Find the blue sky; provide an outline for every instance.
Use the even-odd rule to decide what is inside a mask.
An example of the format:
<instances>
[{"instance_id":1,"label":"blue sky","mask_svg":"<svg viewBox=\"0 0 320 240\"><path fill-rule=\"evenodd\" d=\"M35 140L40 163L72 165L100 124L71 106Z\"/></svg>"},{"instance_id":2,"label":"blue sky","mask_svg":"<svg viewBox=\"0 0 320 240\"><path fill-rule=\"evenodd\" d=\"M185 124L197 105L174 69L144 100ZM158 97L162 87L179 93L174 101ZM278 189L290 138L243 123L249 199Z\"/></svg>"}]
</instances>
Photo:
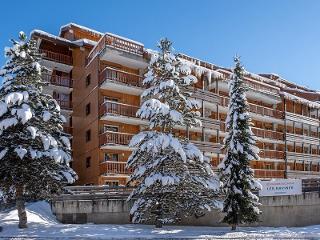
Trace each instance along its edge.
<instances>
[{"instance_id":1,"label":"blue sky","mask_svg":"<svg viewBox=\"0 0 320 240\"><path fill-rule=\"evenodd\" d=\"M233 64L232 59L235 54L239 54L247 70L257 73L276 73L289 80L316 89L320 89L320 78L318 73L320 69L320 0L266 0L262 1L244 0L226 0L222 1L206 0L146 0L98 1L64 0L46 1L42 0L23 1L13 1L1 0L0 27L0 50L11 43L7 40L17 36L18 31L22 30L28 33L34 28L57 34L61 25L73 22L93 28L103 32L111 32L131 38L144 43L147 48L154 48L158 40L165 36L172 40L176 50L218 65L229 67ZM0 53L0 65L4 64L4 56Z\"/></svg>"}]
</instances>

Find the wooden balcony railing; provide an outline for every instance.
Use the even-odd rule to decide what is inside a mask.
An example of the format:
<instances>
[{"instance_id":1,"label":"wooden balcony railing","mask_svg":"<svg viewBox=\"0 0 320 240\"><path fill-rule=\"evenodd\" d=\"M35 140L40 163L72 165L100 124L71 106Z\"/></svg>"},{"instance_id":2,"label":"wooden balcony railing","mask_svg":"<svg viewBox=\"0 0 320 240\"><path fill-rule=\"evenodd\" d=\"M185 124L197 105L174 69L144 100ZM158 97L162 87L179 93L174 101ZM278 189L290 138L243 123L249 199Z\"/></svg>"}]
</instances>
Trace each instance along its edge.
<instances>
[{"instance_id":1,"label":"wooden balcony railing","mask_svg":"<svg viewBox=\"0 0 320 240\"><path fill-rule=\"evenodd\" d=\"M260 153L259 154L260 158L264 158L279 159L284 159L284 152L282 151L272 150L268 150L260 149Z\"/></svg>"},{"instance_id":2,"label":"wooden balcony railing","mask_svg":"<svg viewBox=\"0 0 320 240\"><path fill-rule=\"evenodd\" d=\"M72 79L68 77L64 77L55 75L46 74L42 74L42 79L46 82L51 83L53 85L62 86L72 88L73 84L73 80Z\"/></svg>"},{"instance_id":3,"label":"wooden balcony railing","mask_svg":"<svg viewBox=\"0 0 320 240\"><path fill-rule=\"evenodd\" d=\"M190 140L190 142L192 142L195 146L199 148L200 151L205 152L220 153L220 151L221 145L218 143L208 142L204 141L200 141Z\"/></svg>"},{"instance_id":4,"label":"wooden balcony railing","mask_svg":"<svg viewBox=\"0 0 320 240\"><path fill-rule=\"evenodd\" d=\"M108 33L103 36L89 54L87 62L89 63L93 58L97 54L104 50L106 46L108 46L121 50L134 54L141 56L143 56L144 50L144 46L133 41L128 40L119 36L113 35Z\"/></svg>"},{"instance_id":5,"label":"wooden balcony railing","mask_svg":"<svg viewBox=\"0 0 320 240\"><path fill-rule=\"evenodd\" d=\"M136 113L139 108L138 106L135 106L121 103L109 101L105 101L100 107L100 111L99 109L100 115L101 116L102 116L108 113L110 114L114 114L119 115L131 117L136 117Z\"/></svg>"},{"instance_id":6,"label":"wooden balcony railing","mask_svg":"<svg viewBox=\"0 0 320 240\"><path fill-rule=\"evenodd\" d=\"M142 87L142 80L143 80L141 76L134 74L118 70L107 67L101 72L101 73L99 77L99 82L100 86L105 80L110 80L129 85L138 87Z\"/></svg>"},{"instance_id":7,"label":"wooden balcony railing","mask_svg":"<svg viewBox=\"0 0 320 240\"><path fill-rule=\"evenodd\" d=\"M219 103L219 96L215 93L211 92L208 90L203 90L199 88L191 87L190 87L186 89L192 93L192 98L196 98L197 99L206 101L210 103Z\"/></svg>"},{"instance_id":8,"label":"wooden balcony railing","mask_svg":"<svg viewBox=\"0 0 320 240\"><path fill-rule=\"evenodd\" d=\"M279 140L284 140L284 134L281 132L280 132L269 130L259 128L251 127L252 131L257 137L264 138Z\"/></svg>"},{"instance_id":9,"label":"wooden balcony railing","mask_svg":"<svg viewBox=\"0 0 320 240\"><path fill-rule=\"evenodd\" d=\"M72 57L68 55L63 54L54 52L47 50L43 49L39 49L39 52L43 54L43 58L46 59L56 62L65 64L70 65L72 65L73 61L72 62Z\"/></svg>"},{"instance_id":10,"label":"wooden balcony railing","mask_svg":"<svg viewBox=\"0 0 320 240\"><path fill-rule=\"evenodd\" d=\"M282 132L278 132L276 131L259 128L251 127L252 131L255 135L256 136L262 138L271 139L280 140L284 140L284 133ZM225 122L220 122L220 128L222 131L226 131L225 125L226 126Z\"/></svg>"},{"instance_id":11,"label":"wooden balcony railing","mask_svg":"<svg viewBox=\"0 0 320 240\"><path fill-rule=\"evenodd\" d=\"M257 105L250 103L249 104L249 108L250 112L255 113L261 115L268 116L280 119L284 118L283 117L283 112L278 110L262 106ZM228 108L229 98L225 97L220 97L221 101L221 105Z\"/></svg>"},{"instance_id":12,"label":"wooden balcony railing","mask_svg":"<svg viewBox=\"0 0 320 240\"><path fill-rule=\"evenodd\" d=\"M105 131L104 133L100 134L99 139L100 146L107 145L105 144L122 145L127 145L129 144L131 139L134 134L124 133L119 132Z\"/></svg>"},{"instance_id":13,"label":"wooden balcony railing","mask_svg":"<svg viewBox=\"0 0 320 240\"><path fill-rule=\"evenodd\" d=\"M62 109L68 110L72 110L72 102L68 100L56 99L55 99L61 108Z\"/></svg>"},{"instance_id":14,"label":"wooden balcony railing","mask_svg":"<svg viewBox=\"0 0 320 240\"><path fill-rule=\"evenodd\" d=\"M309 154L305 153L291 152L288 151L286 154L287 160L292 161L290 162L297 161L306 161L319 162L320 164L320 155L318 154Z\"/></svg>"},{"instance_id":15,"label":"wooden balcony railing","mask_svg":"<svg viewBox=\"0 0 320 240\"><path fill-rule=\"evenodd\" d=\"M320 141L318 137L313 137L304 135L296 134L286 133L286 139L287 141L296 142L304 143L309 144L319 145Z\"/></svg>"},{"instance_id":16,"label":"wooden balcony railing","mask_svg":"<svg viewBox=\"0 0 320 240\"><path fill-rule=\"evenodd\" d=\"M314 116L305 116L298 113L294 113L287 110L287 112L285 112L285 119L290 120L295 122L304 123L310 125L319 126L319 118L313 115Z\"/></svg>"},{"instance_id":17,"label":"wooden balcony railing","mask_svg":"<svg viewBox=\"0 0 320 240\"><path fill-rule=\"evenodd\" d=\"M284 172L286 171L282 170L265 169L254 169L254 176L257 178L284 178Z\"/></svg>"},{"instance_id":18,"label":"wooden balcony railing","mask_svg":"<svg viewBox=\"0 0 320 240\"><path fill-rule=\"evenodd\" d=\"M132 170L126 168L126 162L107 161L106 161L101 163L100 164L100 174L122 174L127 175L131 174Z\"/></svg>"}]
</instances>

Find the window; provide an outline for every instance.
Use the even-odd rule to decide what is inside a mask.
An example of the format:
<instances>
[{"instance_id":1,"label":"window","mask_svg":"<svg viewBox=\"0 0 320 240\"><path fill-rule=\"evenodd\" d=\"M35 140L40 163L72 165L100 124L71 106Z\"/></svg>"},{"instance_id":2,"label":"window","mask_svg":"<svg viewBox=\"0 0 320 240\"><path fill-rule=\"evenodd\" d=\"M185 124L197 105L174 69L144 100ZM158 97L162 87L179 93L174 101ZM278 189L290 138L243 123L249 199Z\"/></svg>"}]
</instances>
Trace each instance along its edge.
<instances>
[{"instance_id":1,"label":"window","mask_svg":"<svg viewBox=\"0 0 320 240\"><path fill-rule=\"evenodd\" d=\"M90 141L91 139L91 130L87 130L86 133L86 142Z\"/></svg>"},{"instance_id":2,"label":"window","mask_svg":"<svg viewBox=\"0 0 320 240\"><path fill-rule=\"evenodd\" d=\"M119 186L119 182L117 181L106 181L105 184L106 185L110 187L115 187Z\"/></svg>"},{"instance_id":3,"label":"window","mask_svg":"<svg viewBox=\"0 0 320 240\"><path fill-rule=\"evenodd\" d=\"M86 168L89 168L91 165L91 157L87 157L86 160Z\"/></svg>"},{"instance_id":4,"label":"window","mask_svg":"<svg viewBox=\"0 0 320 240\"><path fill-rule=\"evenodd\" d=\"M88 87L90 85L91 81L91 74L88 74L86 78L85 84L86 82L86 87Z\"/></svg>"},{"instance_id":5,"label":"window","mask_svg":"<svg viewBox=\"0 0 320 240\"><path fill-rule=\"evenodd\" d=\"M90 104L89 102L86 106L85 111L86 111L86 115L89 115L91 111Z\"/></svg>"},{"instance_id":6,"label":"window","mask_svg":"<svg viewBox=\"0 0 320 240\"><path fill-rule=\"evenodd\" d=\"M119 154L111 153L105 153L105 157L104 160L107 161L113 161L118 162L119 160Z\"/></svg>"},{"instance_id":7,"label":"window","mask_svg":"<svg viewBox=\"0 0 320 240\"><path fill-rule=\"evenodd\" d=\"M114 132L118 132L119 131L119 127L117 126L108 125L104 125L104 132L109 131Z\"/></svg>"}]
</instances>

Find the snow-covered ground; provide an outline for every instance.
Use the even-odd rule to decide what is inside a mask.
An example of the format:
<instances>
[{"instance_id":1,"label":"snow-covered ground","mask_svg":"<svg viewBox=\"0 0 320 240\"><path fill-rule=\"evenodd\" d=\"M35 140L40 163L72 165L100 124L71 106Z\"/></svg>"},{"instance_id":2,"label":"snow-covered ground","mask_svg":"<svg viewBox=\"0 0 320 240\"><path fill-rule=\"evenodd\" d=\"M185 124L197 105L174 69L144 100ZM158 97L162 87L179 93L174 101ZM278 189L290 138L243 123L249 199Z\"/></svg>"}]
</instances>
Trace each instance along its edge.
<instances>
[{"instance_id":1,"label":"snow-covered ground","mask_svg":"<svg viewBox=\"0 0 320 240\"><path fill-rule=\"evenodd\" d=\"M228 228L199 227L177 226L167 226L162 229L154 229L153 226L143 225L97 225L91 224L79 225L61 224L57 222L51 213L49 205L45 202L39 202L27 205L29 228L22 230L17 228L18 219L16 210L8 211L0 213L0 226L4 227L0 235L0 239L81 239L164 239L182 238L201 239L320 239L320 225L297 228L240 228L234 232L230 232Z\"/></svg>"}]
</instances>

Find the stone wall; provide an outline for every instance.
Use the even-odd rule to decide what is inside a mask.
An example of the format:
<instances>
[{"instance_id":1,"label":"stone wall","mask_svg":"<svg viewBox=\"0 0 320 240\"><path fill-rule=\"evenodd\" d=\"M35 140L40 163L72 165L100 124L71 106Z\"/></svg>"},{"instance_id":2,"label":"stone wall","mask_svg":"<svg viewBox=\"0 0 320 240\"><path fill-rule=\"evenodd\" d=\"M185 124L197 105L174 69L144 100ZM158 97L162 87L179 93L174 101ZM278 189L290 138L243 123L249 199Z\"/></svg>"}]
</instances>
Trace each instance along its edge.
<instances>
[{"instance_id":1,"label":"stone wall","mask_svg":"<svg viewBox=\"0 0 320 240\"><path fill-rule=\"evenodd\" d=\"M288 196L264 197L260 197L262 214L260 218L261 222L254 224L256 226L288 226L286 227L313 225L320 224L320 197L319 193L314 193L310 192L302 195ZM85 200L77 199L65 199L61 198L52 202L52 209L58 220L64 223L81 223L114 224L126 224L130 223L130 219L129 212L131 204L122 199L93 199L95 198ZM217 209L199 218L191 218L185 219L180 223L184 225L205 226L225 226L219 222L224 216Z\"/></svg>"}]
</instances>

